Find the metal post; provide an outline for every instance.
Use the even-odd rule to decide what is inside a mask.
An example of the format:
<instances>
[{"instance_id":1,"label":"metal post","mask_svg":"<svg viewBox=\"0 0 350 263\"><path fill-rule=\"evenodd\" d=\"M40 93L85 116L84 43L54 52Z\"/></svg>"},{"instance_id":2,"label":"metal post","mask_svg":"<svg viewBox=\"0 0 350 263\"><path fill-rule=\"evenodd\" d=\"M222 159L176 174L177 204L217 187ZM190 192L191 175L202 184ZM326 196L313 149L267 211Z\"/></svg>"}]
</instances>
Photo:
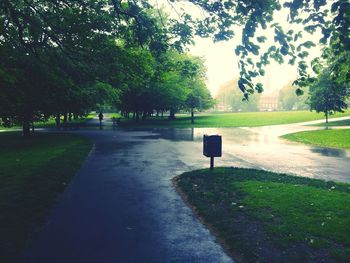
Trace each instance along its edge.
<instances>
[{"instance_id":1,"label":"metal post","mask_svg":"<svg viewBox=\"0 0 350 263\"><path fill-rule=\"evenodd\" d=\"M210 157L210 170L213 170L214 168L214 157Z\"/></svg>"}]
</instances>

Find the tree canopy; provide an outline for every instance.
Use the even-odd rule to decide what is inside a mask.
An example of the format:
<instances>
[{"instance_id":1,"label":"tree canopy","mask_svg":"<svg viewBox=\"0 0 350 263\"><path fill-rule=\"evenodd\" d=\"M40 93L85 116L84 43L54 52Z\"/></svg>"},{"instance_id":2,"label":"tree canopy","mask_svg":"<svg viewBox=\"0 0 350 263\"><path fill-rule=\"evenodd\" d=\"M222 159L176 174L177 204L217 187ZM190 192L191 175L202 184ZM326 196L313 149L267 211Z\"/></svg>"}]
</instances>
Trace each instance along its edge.
<instances>
[{"instance_id":1,"label":"tree canopy","mask_svg":"<svg viewBox=\"0 0 350 263\"><path fill-rule=\"evenodd\" d=\"M264 1L236 0L219 1L189 0L187 1L202 9L205 13L204 18L193 18L188 14L183 16L191 30L187 31L202 36L211 36L217 41L232 38L235 34L235 26L240 26L242 35L241 44L237 46L235 52L240 59L239 64L240 72L239 87L246 97L255 91L261 92L263 88L262 84L254 82L255 77L264 76L265 72L262 68L273 60L279 63L287 62L298 67L299 78L294 82L298 86L297 93L302 94L301 88L316 80L314 73L319 74L316 69L320 59L316 59L309 66L304 59L310 54L307 50L318 44L326 47L322 58L333 64L333 71L340 75L338 80L348 84L350 75L348 64L350 45L350 4L348 0L314 0L310 1L302 0L287 0L283 1L273 0ZM288 11L287 23L299 25L301 29L297 31L285 29L275 18L282 9ZM260 46L267 41L266 34L259 34L268 28L274 29L273 44L265 52ZM306 32L311 33L319 32L321 36L317 41L306 41L302 38ZM179 2L175 0L171 2Z\"/></svg>"},{"instance_id":2,"label":"tree canopy","mask_svg":"<svg viewBox=\"0 0 350 263\"><path fill-rule=\"evenodd\" d=\"M273 0L264 1L236 0L219 1L191 0L185 1L199 9L202 15L196 17L181 9L178 20L167 15L165 11L152 6L153 1L113 0L94 1L90 0L2 0L0 6L0 116L4 124L18 123L23 125L27 134L30 122L51 116L58 118L62 115L67 119L67 114L80 115L99 103L108 102L117 105L126 113L132 112L138 117L141 113L144 118L154 110L159 111L170 110L173 116L178 109L192 108L204 107L204 97L209 98L204 86L203 63L192 57L182 54L193 41L193 36L212 37L215 42L233 38L238 27L242 29L241 44L234 50L239 59L240 76L238 86L246 98L255 91L263 92L263 85L255 80L265 75L264 67L272 60L297 66L299 77L294 83L297 87L297 93L302 94L302 88L318 81L317 77L325 67L331 72L330 78L342 88L349 89L350 41L350 4L348 0L287 0L283 1ZM288 11L287 23L299 25L300 30L285 29L275 18L283 9ZM317 44L324 46L323 55L308 64L306 60L310 49ZM273 30L273 44L265 50L261 46L269 40L264 32L268 28ZM317 32L322 36L316 41L304 40L305 32L313 33ZM176 10L176 5L181 0L169 0L169 4ZM196 94L202 94L200 100Z\"/></svg>"},{"instance_id":3,"label":"tree canopy","mask_svg":"<svg viewBox=\"0 0 350 263\"><path fill-rule=\"evenodd\" d=\"M0 62L0 116L4 125L22 124L24 133L29 134L29 122L54 116L59 119L62 114L67 121L67 114L80 115L91 109L97 104L107 102L115 105L127 112L142 113L144 117L153 110L165 110L184 107L187 96L192 88L187 80L202 73L189 71L191 66L200 67L198 63L192 63L191 59L179 53L190 40L184 36L173 34L175 29L166 16L159 10L154 9L147 1L113 1L69 0L62 1L32 0L5 0L0 3L0 54L2 58Z\"/></svg>"}]
</instances>

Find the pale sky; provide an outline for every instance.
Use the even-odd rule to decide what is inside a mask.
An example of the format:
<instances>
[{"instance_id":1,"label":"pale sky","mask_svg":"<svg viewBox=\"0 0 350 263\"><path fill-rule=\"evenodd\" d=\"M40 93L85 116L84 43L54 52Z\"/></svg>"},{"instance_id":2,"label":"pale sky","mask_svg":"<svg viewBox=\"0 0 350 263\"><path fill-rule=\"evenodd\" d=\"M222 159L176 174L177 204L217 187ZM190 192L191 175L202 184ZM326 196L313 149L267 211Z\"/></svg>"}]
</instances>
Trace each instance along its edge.
<instances>
[{"instance_id":1,"label":"pale sky","mask_svg":"<svg viewBox=\"0 0 350 263\"><path fill-rule=\"evenodd\" d=\"M205 64L207 68L207 85L213 96L214 96L222 84L239 76L239 70L237 65L238 59L234 51L238 41L232 40L223 42L215 43L210 39L206 39L196 38L196 45L190 48L190 53L194 55L203 57L205 60ZM297 75L297 68L286 64L281 66L277 62L273 62L265 68L266 76L258 81L264 83L264 88L267 92L268 89L279 89L290 82L290 81L295 79Z\"/></svg>"},{"instance_id":2,"label":"pale sky","mask_svg":"<svg viewBox=\"0 0 350 263\"><path fill-rule=\"evenodd\" d=\"M207 86L214 97L221 84L240 76L237 64L238 59L234 52L235 48L240 42L240 34L237 34L232 40L213 43L212 39L195 38L195 45L188 47L191 54L202 57L204 58L207 69ZM271 62L271 64L265 67L266 75L257 81L263 82L265 91L279 89L297 77L297 67L288 65L287 63L280 65L275 62ZM163 6L173 19L178 17L177 12L181 14L181 7L193 16L199 16L201 15L197 8L190 4L184 1L176 5L177 13L171 8L166 0L152 0L155 6ZM277 21L281 24L285 31L292 29L295 31L303 29L301 27L297 28L294 25L293 27L286 22L287 13L284 11L279 13L275 16L278 17ZM268 29L269 30L262 30L257 32L257 36L265 35L269 40L265 44L261 44L262 51L270 46L273 42L273 31ZM320 55L320 48L314 48L310 53L309 60ZM237 28L236 32L240 32L241 28ZM303 41L309 40L304 37ZM314 36L308 38L316 38Z\"/></svg>"}]
</instances>

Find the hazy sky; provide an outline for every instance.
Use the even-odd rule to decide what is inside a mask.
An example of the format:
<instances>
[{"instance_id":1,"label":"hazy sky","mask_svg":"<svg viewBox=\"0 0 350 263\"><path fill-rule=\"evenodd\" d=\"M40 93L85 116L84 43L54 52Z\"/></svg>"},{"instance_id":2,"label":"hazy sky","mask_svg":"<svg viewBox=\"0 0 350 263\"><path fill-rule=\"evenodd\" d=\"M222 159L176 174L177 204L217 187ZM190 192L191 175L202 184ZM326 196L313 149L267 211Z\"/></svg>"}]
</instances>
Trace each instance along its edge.
<instances>
[{"instance_id":1,"label":"hazy sky","mask_svg":"<svg viewBox=\"0 0 350 263\"><path fill-rule=\"evenodd\" d=\"M189 52L194 55L200 56L204 58L207 69L207 85L214 97L221 84L238 77L239 76L239 72L237 64L238 59L234 52L236 45L240 44L240 34L238 33L232 40L228 41L213 43L214 42L210 39L195 38L196 45L189 47ZM273 62L265 68L266 76L258 80L263 83L266 91L273 89L279 89L296 78L297 74L296 66L291 66L287 64L280 65L277 63ZM151 0L158 7L163 6L173 19L178 17L177 12L181 14L181 7L193 16L197 16L200 13L196 7L183 1L176 6L177 11L173 10L169 5L167 0ZM276 21L280 23L287 32L291 28L296 31L302 29L290 25L286 22L287 12L284 10L275 15ZM264 31L257 32L257 35L263 35L271 39L261 46L263 50L273 44L273 30L266 30ZM319 49L310 52L310 59L320 55ZM241 32L241 29L237 28L237 32Z\"/></svg>"},{"instance_id":2,"label":"hazy sky","mask_svg":"<svg viewBox=\"0 0 350 263\"><path fill-rule=\"evenodd\" d=\"M207 70L207 84L213 96L215 95L221 84L238 77L239 75L239 70L237 65L238 59L234 52L235 47L238 42L234 40L216 43L213 43L211 39L203 39L200 38L196 39L196 45L190 48L190 54L201 56L205 58ZM295 67L288 65L280 65L274 61L270 65L265 68L266 73L264 78L258 80L263 83L266 91L269 89L279 89L296 78L297 72Z\"/></svg>"}]
</instances>

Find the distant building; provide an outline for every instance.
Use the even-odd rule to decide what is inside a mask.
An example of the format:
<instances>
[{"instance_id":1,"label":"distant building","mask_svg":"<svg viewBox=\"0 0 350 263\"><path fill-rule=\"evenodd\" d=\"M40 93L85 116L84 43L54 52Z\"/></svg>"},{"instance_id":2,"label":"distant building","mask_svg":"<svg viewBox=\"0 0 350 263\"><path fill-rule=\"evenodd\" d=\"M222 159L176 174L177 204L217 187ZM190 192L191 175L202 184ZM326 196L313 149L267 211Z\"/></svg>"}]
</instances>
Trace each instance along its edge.
<instances>
[{"instance_id":1,"label":"distant building","mask_svg":"<svg viewBox=\"0 0 350 263\"><path fill-rule=\"evenodd\" d=\"M259 101L258 107L259 111L275 111L279 109L279 90L272 86L270 76L267 76L266 79L266 86L265 90L262 94Z\"/></svg>"},{"instance_id":2,"label":"distant building","mask_svg":"<svg viewBox=\"0 0 350 263\"><path fill-rule=\"evenodd\" d=\"M279 106L279 103L278 94L276 91L275 93L269 94L263 94L260 99L258 107L260 111L274 111L278 110Z\"/></svg>"}]
</instances>

